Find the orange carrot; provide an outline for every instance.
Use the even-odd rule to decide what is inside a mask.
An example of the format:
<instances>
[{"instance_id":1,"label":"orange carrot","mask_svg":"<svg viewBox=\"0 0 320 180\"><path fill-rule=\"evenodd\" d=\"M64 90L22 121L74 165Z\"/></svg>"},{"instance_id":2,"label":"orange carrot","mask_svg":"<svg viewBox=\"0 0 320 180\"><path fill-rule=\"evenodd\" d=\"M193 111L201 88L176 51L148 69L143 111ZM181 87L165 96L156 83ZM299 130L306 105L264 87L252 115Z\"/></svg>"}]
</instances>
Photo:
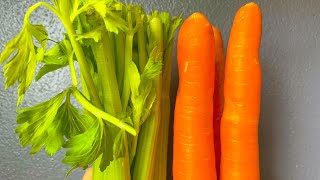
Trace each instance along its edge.
<instances>
[{"instance_id":1,"label":"orange carrot","mask_svg":"<svg viewBox=\"0 0 320 180\"><path fill-rule=\"evenodd\" d=\"M213 26L214 35L215 41L216 55L215 62L215 66L214 97L213 123L214 131L214 141L215 153L216 167L217 177L219 180L220 168L221 151L220 134L220 124L223 111L223 102L224 104L223 90L224 74L225 62L224 47L222 37L220 32L217 28Z\"/></svg>"},{"instance_id":2,"label":"orange carrot","mask_svg":"<svg viewBox=\"0 0 320 180\"><path fill-rule=\"evenodd\" d=\"M259 57L259 51L261 38L262 20L262 16L259 7L254 3L250 3L240 8L236 14L230 35L228 46L226 61L224 88L224 107L223 116L221 122L221 146L222 150L221 159L221 172L220 174L221 180L259 180L259 158L258 135L258 128L260 108L261 72Z\"/></svg>"},{"instance_id":3,"label":"orange carrot","mask_svg":"<svg viewBox=\"0 0 320 180\"><path fill-rule=\"evenodd\" d=\"M214 60L215 56L214 39L214 35L211 24L203 14L199 13L195 13L186 19L181 28L178 35L178 53L179 85L175 108L174 121L174 136L173 169L173 176L174 180L198 179L201 180L216 180L216 174L213 136L213 109L214 79Z\"/></svg>"},{"instance_id":4,"label":"orange carrot","mask_svg":"<svg viewBox=\"0 0 320 180\"><path fill-rule=\"evenodd\" d=\"M82 180L92 180L93 168L91 167L87 169L83 177L82 176Z\"/></svg>"}]
</instances>

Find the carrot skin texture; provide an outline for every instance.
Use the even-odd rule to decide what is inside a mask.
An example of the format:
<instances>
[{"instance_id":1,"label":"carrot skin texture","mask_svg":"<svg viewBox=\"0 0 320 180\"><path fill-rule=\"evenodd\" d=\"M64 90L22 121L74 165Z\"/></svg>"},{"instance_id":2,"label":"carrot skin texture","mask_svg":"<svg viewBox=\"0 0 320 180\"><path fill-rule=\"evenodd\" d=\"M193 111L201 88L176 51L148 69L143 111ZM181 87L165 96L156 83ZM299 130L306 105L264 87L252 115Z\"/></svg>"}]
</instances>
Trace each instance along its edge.
<instances>
[{"instance_id":1,"label":"carrot skin texture","mask_svg":"<svg viewBox=\"0 0 320 180\"><path fill-rule=\"evenodd\" d=\"M224 93L225 99L223 116L221 122L221 145L222 149L221 164L221 180L260 180L259 163L258 128L260 108L261 74L261 70L259 56L260 40L261 42L262 16L259 7L254 3L249 3L239 9L235 16L229 39L226 61L224 88Z\"/></svg>"},{"instance_id":2,"label":"carrot skin texture","mask_svg":"<svg viewBox=\"0 0 320 180\"><path fill-rule=\"evenodd\" d=\"M214 139L215 157L216 165L217 179L219 179L220 173L220 168L221 150L220 129L221 119L223 111L224 101L224 84L225 64L225 60L224 49L223 40L220 32L217 28L213 26L214 35L215 41L215 49L216 53L215 64L215 70L214 91L214 104L213 117Z\"/></svg>"},{"instance_id":3,"label":"carrot skin texture","mask_svg":"<svg viewBox=\"0 0 320 180\"><path fill-rule=\"evenodd\" d=\"M213 135L213 114L214 74L215 69L214 66L215 51L214 44L214 36L211 24L203 14L199 13L195 13L188 17L182 25L178 35L178 50L177 54L178 58L179 84L174 115L174 130L173 175L173 180L191 180L195 179L206 180L216 180L216 174Z\"/></svg>"}]
</instances>

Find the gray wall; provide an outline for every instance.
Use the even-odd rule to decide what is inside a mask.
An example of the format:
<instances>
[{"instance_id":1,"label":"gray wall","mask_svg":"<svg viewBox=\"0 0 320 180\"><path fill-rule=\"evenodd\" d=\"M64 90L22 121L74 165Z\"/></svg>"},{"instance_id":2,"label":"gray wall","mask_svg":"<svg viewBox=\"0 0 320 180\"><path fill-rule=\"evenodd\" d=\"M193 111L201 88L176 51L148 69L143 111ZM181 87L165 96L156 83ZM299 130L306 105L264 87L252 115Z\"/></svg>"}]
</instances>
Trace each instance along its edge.
<instances>
[{"instance_id":1,"label":"gray wall","mask_svg":"<svg viewBox=\"0 0 320 180\"><path fill-rule=\"evenodd\" d=\"M320 133L319 129L320 123L320 85L319 81L320 73L320 51L319 47L320 23L320 1L314 0L260 0L256 2L261 6L263 17L263 37L261 47L261 58L263 73L263 83L260 128L260 144L261 176L263 180L313 180L320 179L320 145L319 141ZM15 122L15 116L16 88L11 88L4 92L3 74L1 71L0 78L0 179L63 179L65 172L69 167L60 163L64 151L52 157L47 157L43 151L39 154L32 156L28 154L29 148L22 149L14 132ZM164 10L176 15L183 13L185 18L195 11L201 11L222 31L226 46L230 29L236 10L248 1L204 0L145 0L144 5L147 10L155 9ZM19 32L27 8L37 0L0 0L0 50L4 50L2 45ZM64 69L48 76L33 85L28 92L23 106L33 105L50 97L70 84L68 70ZM62 25L46 11L40 10L41 18L33 17L33 21L43 23L49 30L51 39L61 39L60 33L63 29ZM172 90L172 97L174 97L177 86L177 71L175 63ZM80 179L83 174L83 170L76 170L71 174L70 179Z\"/></svg>"}]
</instances>

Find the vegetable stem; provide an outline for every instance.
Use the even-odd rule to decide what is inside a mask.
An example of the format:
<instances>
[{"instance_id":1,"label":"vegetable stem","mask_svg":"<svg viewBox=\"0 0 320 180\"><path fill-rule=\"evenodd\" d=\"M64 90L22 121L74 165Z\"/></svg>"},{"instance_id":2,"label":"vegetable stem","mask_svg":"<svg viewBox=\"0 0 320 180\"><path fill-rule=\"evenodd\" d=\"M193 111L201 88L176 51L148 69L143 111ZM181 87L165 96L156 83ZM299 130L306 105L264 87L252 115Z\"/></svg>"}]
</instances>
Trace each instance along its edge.
<instances>
[{"instance_id":1,"label":"vegetable stem","mask_svg":"<svg viewBox=\"0 0 320 180\"><path fill-rule=\"evenodd\" d=\"M144 70L144 68L146 64L148 59L146 49L146 43L145 36L144 25L141 25L141 27L139 27L137 32L138 44L139 61L139 70L141 74Z\"/></svg>"},{"instance_id":2,"label":"vegetable stem","mask_svg":"<svg viewBox=\"0 0 320 180\"><path fill-rule=\"evenodd\" d=\"M117 82L115 66L114 49L115 44L113 36L113 34L102 29L101 36L101 40L98 42L93 44L93 50L97 65L99 78L101 85L102 85L103 103L105 111L112 115L116 115L122 112L121 101ZM130 172L128 158L124 157L125 158L114 158L110 165L109 165L105 171L101 172L99 166L102 159L95 161L93 166L94 172L94 179L116 179L123 180L130 179L127 172ZM107 128L110 133L110 136L114 139L119 132L119 130L107 125ZM122 145L127 149L127 144L125 141ZM119 163L125 165L123 166L119 166ZM127 133L123 132L125 137ZM114 144L113 141L109 144Z\"/></svg>"},{"instance_id":3,"label":"vegetable stem","mask_svg":"<svg viewBox=\"0 0 320 180\"><path fill-rule=\"evenodd\" d=\"M63 19L63 21L62 21L69 36L70 41L75 53L78 60L79 66L80 66L80 70L86 83L89 93L94 104L95 105L100 109L102 109L103 106L102 105L99 98L98 93L93 80L91 76L85 56L85 55L80 44L76 39L75 36L76 34L74 29L73 28L72 24L69 19Z\"/></svg>"},{"instance_id":4,"label":"vegetable stem","mask_svg":"<svg viewBox=\"0 0 320 180\"><path fill-rule=\"evenodd\" d=\"M139 68L139 72L142 73L143 73L145 66L147 63L148 57L146 49L146 42L144 26L143 23L138 29L137 33L138 43L138 47L139 63L138 61ZM133 137L131 144L130 157L130 164L132 165L134 158L136 154L137 144L138 140L138 136L140 129L140 123L136 123L135 126L135 128L137 132L137 136ZM137 118L140 119L141 117L141 113Z\"/></svg>"},{"instance_id":5,"label":"vegetable stem","mask_svg":"<svg viewBox=\"0 0 320 180\"><path fill-rule=\"evenodd\" d=\"M71 76L72 80L72 84L74 87L78 87L78 82L75 68L73 58L73 54L72 52L72 56L68 57L68 58L70 69Z\"/></svg>"},{"instance_id":6,"label":"vegetable stem","mask_svg":"<svg viewBox=\"0 0 320 180\"><path fill-rule=\"evenodd\" d=\"M102 86L103 101L104 109L107 112L113 115L122 111L121 103L118 86L113 62L114 62L113 49L110 47L114 46L114 42L110 40L109 35L104 29L102 32L101 40L98 42L93 44L92 47L96 61L98 70L98 74L100 82Z\"/></svg>"},{"instance_id":7,"label":"vegetable stem","mask_svg":"<svg viewBox=\"0 0 320 180\"><path fill-rule=\"evenodd\" d=\"M154 168L153 164L155 163L153 157L155 156L149 155L154 151L153 149L153 145L155 141L153 141L157 135L155 128L157 127L156 117L152 114L146 121L141 128L141 130L139 134L139 141L138 141L136 154L133 169L133 174L132 179L135 180L148 179L146 180L152 179L153 175Z\"/></svg>"},{"instance_id":8,"label":"vegetable stem","mask_svg":"<svg viewBox=\"0 0 320 180\"><path fill-rule=\"evenodd\" d=\"M82 94L78 89L74 88L72 92L72 93L75 98L82 106L93 114L97 117L107 121L108 122L120 128L125 130L134 136L136 136L136 132L134 128L127 124L121 121L115 117L101 110L90 103Z\"/></svg>"},{"instance_id":9,"label":"vegetable stem","mask_svg":"<svg viewBox=\"0 0 320 180\"><path fill-rule=\"evenodd\" d=\"M127 134L125 132L124 137L124 141L125 151L124 162L125 178L126 180L130 180L131 179L130 168L130 161L129 157L128 140Z\"/></svg>"},{"instance_id":10,"label":"vegetable stem","mask_svg":"<svg viewBox=\"0 0 320 180\"><path fill-rule=\"evenodd\" d=\"M125 48L125 60L124 77L124 81L122 93L121 97L122 109L125 110L127 109L129 99L130 95L130 85L129 78L130 74L128 74L128 69L132 60L132 56L133 40L133 34L129 33L128 33L126 37Z\"/></svg>"},{"instance_id":11,"label":"vegetable stem","mask_svg":"<svg viewBox=\"0 0 320 180\"><path fill-rule=\"evenodd\" d=\"M125 59L125 35L123 32L119 32L119 34L115 36L116 54L116 59L115 63L116 67L116 72L119 89L120 94L122 94L123 89L124 77Z\"/></svg>"},{"instance_id":12,"label":"vegetable stem","mask_svg":"<svg viewBox=\"0 0 320 180\"><path fill-rule=\"evenodd\" d=\"M159 130L157 143L156 148L157 146L156 161L156 170L154 175L155 179L159 180L166 179L167 173L167 167L168 137L169 132L170 116L170 93L171 73L172 67L173 45L173 40L166 49L164 55L164 63L163 74L162 78L163 78L161 102L161 115L162 115L159 126Z\"/></svg>"},{"instance_id":13,"label":"vegetable stem","mask_svg":"<svg viewBox=\"0 0 320 180\"><path fill-rule=\"evenodd\" d=\"M43 6L50 10L51 11L60 19L62 19L60 14L54 7L49 4L45 2L39 2L33 5L27 10L24 20L24 24L30 23L29 22L29 18L32 12L41 6Z\"/></svg>"},{"instance_id":14,"label":"vegetable stem","mask_svg":"<svg viewBox=\"0 0 320 180\"><path fill-rule=\"evenodd\" d=\"M105 179L104 177L104 173L101 172L100 167L99 167L102 160L102 155L100 155L94 162L92 168L93 168L92 179L93 180L99 180L99 179L103 180Z\"/></svg>"},{"instance_id":15,"label":"vegetable stem","mask_svg":"<svg viewBox=\"0 0 320 180\"><path fill-rule=\"evenodd\" d=\"M153 81L153 86L155 89L157 94L157 98L153 106L151 114L151 118L149 119L142 125L138 141L138 147L135 159L135 163L133 173L133 180L148 179L152 179L153 175L156 162L155 163L156 149L156 144L158 136L159 124L161 117L161 104L162 88L161 90L162 84L162 74L160 74L158 78ZM158 48L161 55L159 60L162 61L163 59L162 55L163 53L163 29L162 20L157 16L152 18L150 21L150 27L151 39L153 42L153 47Z\"/></svg>"},{"instance_id":16,"label":"vegetable stem","mask_svg":"<svg viewBox=\"0 0 320 180\"><path fill-rule=\"evenodd\" d=\"M134 34L132 26L132 17L131 10L132 6L129 5L128 7L127 18L129 28L125 41L125 54L124 73L124 77L123 88L121 96L122 108L125 112L127 108L130 95L130 85L129 78L128 69L132 60L133 50L133 40Z\"/></svg>"}]
</instances>

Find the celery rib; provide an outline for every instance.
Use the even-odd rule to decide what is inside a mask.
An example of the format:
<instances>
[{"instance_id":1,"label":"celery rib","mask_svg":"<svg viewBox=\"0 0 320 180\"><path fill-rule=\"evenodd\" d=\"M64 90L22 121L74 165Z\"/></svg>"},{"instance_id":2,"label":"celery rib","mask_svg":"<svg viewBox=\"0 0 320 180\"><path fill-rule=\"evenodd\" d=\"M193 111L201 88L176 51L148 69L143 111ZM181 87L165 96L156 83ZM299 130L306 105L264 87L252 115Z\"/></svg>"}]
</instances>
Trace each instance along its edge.
<instances>
[{"instance_id":1,"label":"celery rib","mask_svg":"<svg viewBox=\"0 0 320 180\"><path fill-rule=\"evenodd\" d=\"M73 89L72 93L73 95L82 106L93 114L97 117L103 119L120 128L125 130L134 136L136 136L136 132L134 128L129 125L125 123L105 112L96 107L89 102L82 94L79 90L75 89Z\"/></svg>"}]
</instances>

